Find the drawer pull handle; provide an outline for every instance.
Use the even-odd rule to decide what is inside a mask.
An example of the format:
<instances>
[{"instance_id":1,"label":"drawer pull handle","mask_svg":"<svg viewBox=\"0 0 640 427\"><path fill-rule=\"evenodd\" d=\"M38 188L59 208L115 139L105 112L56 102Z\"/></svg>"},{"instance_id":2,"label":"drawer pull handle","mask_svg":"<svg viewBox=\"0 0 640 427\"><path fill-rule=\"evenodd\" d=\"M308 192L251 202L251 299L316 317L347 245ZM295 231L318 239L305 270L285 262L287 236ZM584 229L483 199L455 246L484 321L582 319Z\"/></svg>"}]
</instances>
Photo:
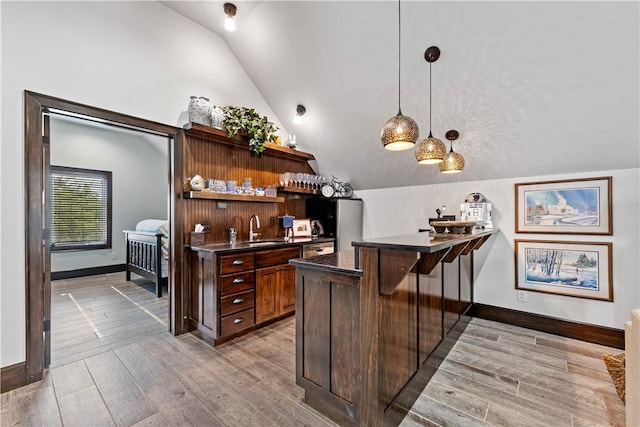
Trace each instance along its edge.
<instances>
[{"instance_id":1,"label":"drawer pull handle","mask_svg":"<svg viewBox=\"0 0 640 427\"><path fill-rule=\"evenodd\" d=\"M242 278L235 278L232 283L235 284L239 284L244 282L244 279Z\"/></svg>"},{"instance_id":2,"label":"drawer pull handle","mask_svg":"<svg viewBox=\"0 0 640 427\"><path fill-rule=\"evenodd\" d=\"M244 264L244 261L241 259L238 259L234 260L232 264L235 265L240 265Z\"/></svg>"},{"instance_id":3,"label":"drawer pull handle","mask_svg":"<svg viewBox=\"0 0 640 427\"><path fill-rule=\"evenodd\" d=\"M243 302L245 300L242 298L238 298L234 299L232 303L234 304L238 304Z\"/></svg>"},{"instance_id":4,"label":"drawer pull handle","mask_svg":"<svg viewBox=\"0 0 640 427\"><path fill-rule=\"evenodd\" d=\"M238 318L234 319L233 323L236 324L242 323L243 321L243 319L241 318Z\"/></svg>"},{"instance_id":5,"label":"drawer pull handle","mask_svg":"<svg viewBox=\"0 0 640 427\"><path fill-rule=\"evenodd\" d=\"M315 250L315 251L319 253L323 251L323 248L319 247L317 247L313 249Z\"/></svg>"}]
</instances>

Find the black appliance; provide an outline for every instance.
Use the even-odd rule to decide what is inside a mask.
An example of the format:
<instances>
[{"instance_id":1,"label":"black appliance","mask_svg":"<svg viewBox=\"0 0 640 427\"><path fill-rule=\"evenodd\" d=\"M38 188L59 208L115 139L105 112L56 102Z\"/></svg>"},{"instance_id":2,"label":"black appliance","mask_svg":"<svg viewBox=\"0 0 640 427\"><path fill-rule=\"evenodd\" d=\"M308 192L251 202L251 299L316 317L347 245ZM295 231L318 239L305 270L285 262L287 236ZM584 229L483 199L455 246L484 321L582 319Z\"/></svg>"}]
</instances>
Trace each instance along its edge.
<instances>
[{"instance_id":1,"label":"black appliance","mask_svg":"<svg viewBox=\"0 0 640 427\"><path fill-rule=\"evenodd\" d=\"M324 237L331 237L336 239L336 251L351 249L351 242L362 240L362 227L363 205L362 199L342 198L310 198L306 200L306 217L319 222L324 232Z\"/></svg>"}]
</instances>

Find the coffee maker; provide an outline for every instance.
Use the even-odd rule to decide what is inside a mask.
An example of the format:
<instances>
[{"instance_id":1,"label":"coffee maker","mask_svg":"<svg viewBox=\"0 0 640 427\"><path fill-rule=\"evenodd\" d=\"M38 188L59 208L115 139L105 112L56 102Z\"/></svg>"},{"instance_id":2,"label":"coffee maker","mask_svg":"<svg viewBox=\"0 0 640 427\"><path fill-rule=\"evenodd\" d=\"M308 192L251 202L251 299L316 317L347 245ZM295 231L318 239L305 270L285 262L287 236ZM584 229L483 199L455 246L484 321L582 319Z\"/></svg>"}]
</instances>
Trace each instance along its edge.
<instances>
[{"instance_id":1,"label":"coffee maker","mask_svg":"<svg viewBox=\"0 0 640 427\"><path fill-rule=\"evenodd\" d=\"M492 208L491 203L488 203L484 195L480 193L469 193L465 199L465 202L460 205L461 220L466 221L476 221L476 228L481 229L489 229L493 228L491 216L491 210Z\"/></svg>"}]
</instances>

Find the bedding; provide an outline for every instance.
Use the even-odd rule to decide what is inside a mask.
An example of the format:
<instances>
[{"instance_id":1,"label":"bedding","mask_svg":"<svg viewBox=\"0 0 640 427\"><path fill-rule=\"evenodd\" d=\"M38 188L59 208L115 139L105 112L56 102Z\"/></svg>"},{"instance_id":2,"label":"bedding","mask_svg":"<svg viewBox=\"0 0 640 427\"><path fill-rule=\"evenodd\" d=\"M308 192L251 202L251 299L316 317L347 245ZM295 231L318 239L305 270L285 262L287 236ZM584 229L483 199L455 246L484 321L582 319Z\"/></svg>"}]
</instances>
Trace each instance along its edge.
<instances>
[{"instance_id":1,"label":"bedding","mask_svg":"<svg viewBox=\"0 0 640 427\"><path fill-rule=\"evenodd\" d=\"M168 259L169 233L169 226L167 220L155 219L145 219L137 223L135 230L137 231L155 233L161 233L162 235L161 239L162 247L163 259Z\"/></svg>"},{"instance_id":2,"label":"bedding","mask_svg":"<svg viewBox=\"0 0 640 427\"><path fill-rule=\"evenodd\" d=\"M126 241L126 281L130 280L132 272L153 281L155 284L157 297L161 297L163 284L168 282L169 234L169 225L167 220L151 219L146 219L137 223L135 231L130 231L124 230Z\"/></svg>"}]
</instances>

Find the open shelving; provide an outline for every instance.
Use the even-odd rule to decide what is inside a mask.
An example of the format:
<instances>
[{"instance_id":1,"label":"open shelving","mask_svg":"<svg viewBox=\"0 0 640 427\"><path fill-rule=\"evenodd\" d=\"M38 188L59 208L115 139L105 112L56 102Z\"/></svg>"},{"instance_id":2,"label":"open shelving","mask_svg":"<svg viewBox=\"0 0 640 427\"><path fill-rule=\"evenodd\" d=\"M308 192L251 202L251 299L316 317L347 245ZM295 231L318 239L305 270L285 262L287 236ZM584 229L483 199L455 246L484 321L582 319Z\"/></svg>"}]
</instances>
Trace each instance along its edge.
<instances>
[{"instance_id":1,"label":"open shelving","mask_svg":"<svg viewBox=\"0 0 640 427\"><path fill-rule=\"evenodd\" d=\"M228 193L220 193L208 191L191 191L189 192L184 192L182 196L186 199L206 199L213 200L236 201L251 202L274 203L284 203L285 199L284 197L271 197L240 194Z\"/></svg>"}]
</instances>

